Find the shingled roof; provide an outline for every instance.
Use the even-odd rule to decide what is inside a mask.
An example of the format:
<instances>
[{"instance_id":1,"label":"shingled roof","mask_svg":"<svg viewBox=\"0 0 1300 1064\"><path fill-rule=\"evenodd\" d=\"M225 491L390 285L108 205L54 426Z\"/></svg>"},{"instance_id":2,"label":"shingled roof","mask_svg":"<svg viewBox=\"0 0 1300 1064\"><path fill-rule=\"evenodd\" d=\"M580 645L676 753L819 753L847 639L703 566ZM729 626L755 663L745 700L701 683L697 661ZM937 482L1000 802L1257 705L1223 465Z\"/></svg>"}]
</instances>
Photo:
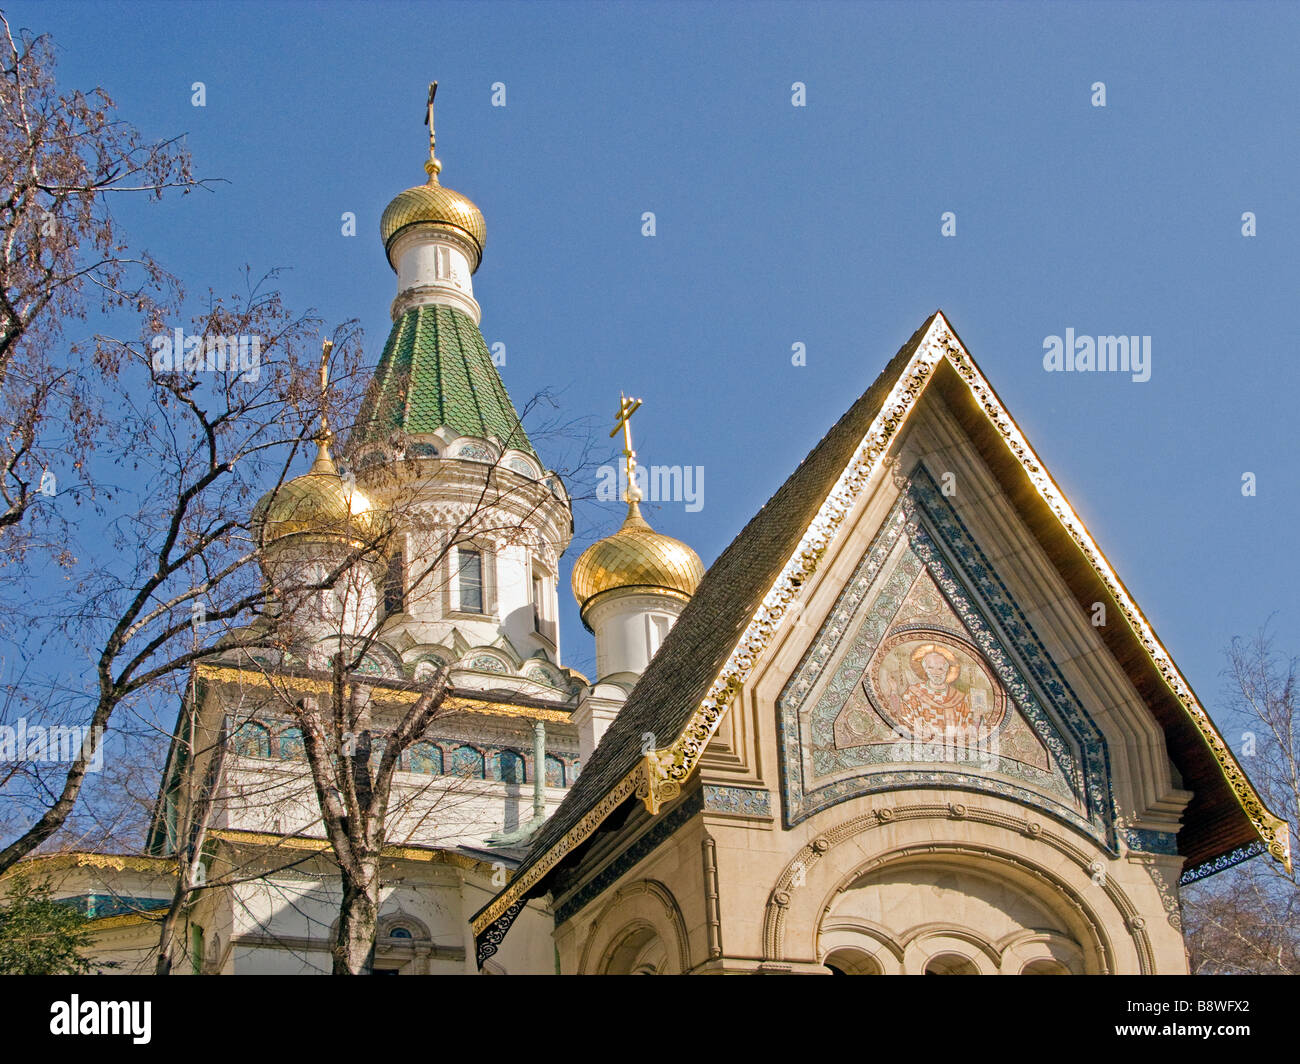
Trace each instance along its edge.
<instances>
[{"instance_id":1,"label":"shingled roof","mask_svg":"<svg viewBox=\"0 0 1300 1064\"><path fill-rule=\"evenodd\" d=\"M444 426L460 436L496 437L503 446L528 453L534 453L477 324L461 310L441 305L420 305L405 312L392 327L362 409L354 442L385 442L393 432L428 434Z\"/></svg>"},{"instance_id":2,"label":"shingled roof","mask_svg":"<svg viewBox=\"0 0 1300 1064\"><path fill-rule=\"evenodd\" d=\"M668 745L684 727L735 646L762 599L789 558L875 418L898 377L934 320L932 314L891 360L874 383L839 420L712 565L559 808L540 829L519 871L523 874L639 763L645 732L656 735L656 745Z\"/></svg>"},{"instance_id":3,"label":"shingled roof","mask_svg":"<svg viewBox=\"0 0 1300 1064\"><path fill-rule=\"evenodd\" d=\"M1172 760L1196 795L1179 836L1180 851L1194 870L1214 870L1265 849L1290 868L1286 824L1263 804L1200 703L1109 564L946 321L937 311L907 341L869 388L827 434L712 565L558 810L540 829L524 861L506 888L473 918L482 957L505 932L523 900L544 891L551 871L624 801L633 800L629 782L643 763L643 735L650 733L660 751L676 744L716 685L779 580L796 590L804 576L789 573L797 551L870 433L893 437L923 390L937 386L1084 609L1100 600L1112 603L1125 623L1108 625L1101 636L1164 729ZM925 383L884 407L923 346L915 373Z\"/></svg>"}]
</instances>

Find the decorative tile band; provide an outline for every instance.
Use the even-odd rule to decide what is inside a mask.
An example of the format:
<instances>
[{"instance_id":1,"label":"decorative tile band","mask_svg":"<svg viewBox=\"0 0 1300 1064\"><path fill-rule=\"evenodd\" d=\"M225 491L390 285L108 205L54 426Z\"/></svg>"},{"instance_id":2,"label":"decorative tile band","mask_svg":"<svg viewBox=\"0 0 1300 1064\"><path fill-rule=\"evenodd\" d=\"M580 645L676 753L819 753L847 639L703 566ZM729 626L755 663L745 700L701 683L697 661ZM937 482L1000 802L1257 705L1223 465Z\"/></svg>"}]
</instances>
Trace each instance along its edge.
<instances>
[{"instance_id":1,"label":"decorative tile band","mask_svg":"<svg viewBox=\"0 0 1300 1064\"><path fill-rule=\"evenodd\" d=\"M768 790L734 786L704 785L703 790L704 809L711 812L768 818L772 816L771 794Z\"/></svg>"},{"instance_id":2,"label":"decorative tile band","mask_svg":"<svg viewBox=\"0 0 1300 1064\"><path fill-rule=\"evenodd\" d=\"M1211 861L1204 862L1183 872L1178 883L1181 887L1226 870L1236 865L1265 853L1271 852L1269 847L1261 840L1257 840L1245 846L1236 849Z\"/></svg>"},{"instance_id":3,"label":"decorative tile band","mask_svg":"<svg viewBox=\"0 0 1300 1064\"><path fill-rule=\"evenodd\" d=\"M1145 829L1124 829L1120 835L1130 851L1162 855L1178 855L1177 834Z\"/></svg>"}]
</instances>

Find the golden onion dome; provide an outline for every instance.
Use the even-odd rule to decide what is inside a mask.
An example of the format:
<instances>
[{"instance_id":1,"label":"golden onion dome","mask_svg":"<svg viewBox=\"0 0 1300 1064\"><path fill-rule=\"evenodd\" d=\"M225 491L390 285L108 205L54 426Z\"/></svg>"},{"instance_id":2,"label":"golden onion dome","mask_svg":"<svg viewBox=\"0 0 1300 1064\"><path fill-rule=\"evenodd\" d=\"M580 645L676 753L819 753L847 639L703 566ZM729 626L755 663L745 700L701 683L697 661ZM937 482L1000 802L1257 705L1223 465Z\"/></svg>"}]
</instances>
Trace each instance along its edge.
<instances>
[{"instance_id":1,"label":"golden onion dome","mask_svg":"<svg viewBox=\"0 0 1300 1064\"><path fill-rule=\"evenodd\" d=\"M479 208L464 195L439 185L436 169L425 167L431 173L427 184L410 188L400 193L388 204L381 218L381 236L387 254L398 234L410 226L425 225L449 232L468 242L475 251L471 264L471 273L477 270L481 260L486 237L485 219Z\"/></svg>"},{"instance_id":2,"label":"golden onion dome","mask_svg":"<svg viewBox=\"0 0 1300 1064\"><path fill-rule=\"evenodd\" d=\"M256 539L261 547L292 536L340 539L357 547L372 542L382 533L382 518L362 493L340 475L331 457L327 440L318 440L318 454L310 470L264 495L253 509L253 528Z\"/></svg>"},{"instance_id":3,"label":"golden onion dome","mask_svg":"<svg viewBox=\"0 0 1300 1064\"><path fill-rule=\"evenodd\" d=\"M579 558L573 570L572 588L584 620L589 608L599 595L621 589L643 589L670 593L685 600L692 596L704 574L704 568L697 553L681 541L657 532L642 518L636 503L632 501L625 524L614 534L593 544Z\"/></svg>"}]
</instances>

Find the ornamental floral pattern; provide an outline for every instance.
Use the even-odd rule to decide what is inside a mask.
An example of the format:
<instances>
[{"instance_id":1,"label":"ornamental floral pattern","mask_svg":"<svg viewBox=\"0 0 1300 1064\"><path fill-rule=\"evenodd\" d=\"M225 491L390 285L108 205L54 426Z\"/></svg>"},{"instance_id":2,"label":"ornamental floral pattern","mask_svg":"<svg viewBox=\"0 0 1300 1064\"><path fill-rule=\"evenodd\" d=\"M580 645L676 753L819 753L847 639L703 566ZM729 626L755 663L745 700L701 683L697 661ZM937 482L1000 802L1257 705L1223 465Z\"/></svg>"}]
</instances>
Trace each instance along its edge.
<instances>
[{"instance_id":1,"label":"ornamental floral pattern","mask_svg":"<svg viewBox=\"0 0 1300 1064\"><path fill-rule=\"evenodd\" d=\"M1038 807L1114 847L1108 765L1103 740L1008 593L924 469L920 467L858 566L779 700L783 816L788 827L849 797L902 787L953 786L995 792ZM961 576L947 559L960 561Z\"/></svg>"}]
</instances>

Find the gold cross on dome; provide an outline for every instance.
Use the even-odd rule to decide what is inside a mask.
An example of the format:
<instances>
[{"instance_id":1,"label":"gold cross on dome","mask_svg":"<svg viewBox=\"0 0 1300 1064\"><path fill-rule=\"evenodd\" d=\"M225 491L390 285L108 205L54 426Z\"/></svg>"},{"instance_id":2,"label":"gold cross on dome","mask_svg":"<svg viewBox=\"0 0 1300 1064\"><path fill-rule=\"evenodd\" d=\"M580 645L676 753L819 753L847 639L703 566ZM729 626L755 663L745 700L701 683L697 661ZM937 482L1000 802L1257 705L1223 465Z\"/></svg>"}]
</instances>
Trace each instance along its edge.
<instances>
[{"instance_id":1,"label":"gold cross on dome","mask_svg":"<svg viewBox=\"0 0 1300 1064\"><path fill-rule=\"evenodd\" d=\"M620 407L617 413L615 427L609 434L611 438L617 435L621 427L624 434L625 449L623 453L626 459L627 481L626 502L635 503L638 499L640 493L635 481L636 454L633 449L630 428L630 418L642 404L642 399L630 399L620 392Z\"/></svg>"},{"instance_id":2,"label":"gold cross on dome","mask_svg":"<svg viewBox=\"0 0 1300 1064\"><path fill-rule=\"evenodd\" d=\"M319 437L327 441L331 436L328 424L326 410L328 396L329 378L329 360L332 352L333 342L325 339L322 345L322 350L320 370L320 390L321 408Z\"/></svg>"},{"instance_id":3,"label":"gold cross on dome","mask_svg":"<svg viewBox=\"0 0 1300 1064\"><path fill-rule=\"evenodd\" d=\"M426 104L426 111L424 120L429 129L429 161L426 165L426 171L432 181L436 182L436 176L441 168L441 162L436 158L435 150L434 103L438 82L430 82Z\"/></svg>"}]
</instances>

